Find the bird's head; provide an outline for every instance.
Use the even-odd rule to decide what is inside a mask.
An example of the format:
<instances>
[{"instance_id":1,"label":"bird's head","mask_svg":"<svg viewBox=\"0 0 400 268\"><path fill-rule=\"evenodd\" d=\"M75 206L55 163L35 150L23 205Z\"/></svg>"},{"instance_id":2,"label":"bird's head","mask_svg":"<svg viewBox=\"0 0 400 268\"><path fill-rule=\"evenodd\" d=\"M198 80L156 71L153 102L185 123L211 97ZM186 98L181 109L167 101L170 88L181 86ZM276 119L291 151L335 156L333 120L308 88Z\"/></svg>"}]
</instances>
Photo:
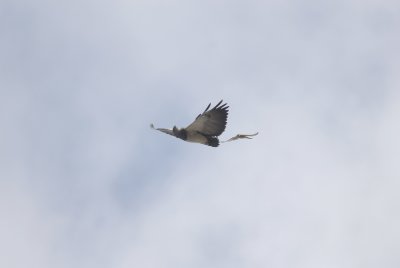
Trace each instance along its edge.
<instances>
[{"instance_id":1,"label":"bird's head","mask_svg":"<svg viewBox=\"0 0 400 268\"><path fill-rule=\"evenodd\" d=\"M175 125L172 130L174 136L181 139L186 140L187 138L187 133L185 129L184 128L178 129Z\"/></svg>"},{"instance_id":2,"label":"bird's head","mask_svg":"<svg viewBox=\"0 0 400 268\"><path fill-rule=\"evenodd\" d=\"M173 130L174 135L177 136L179 134L179 130L175 125L172 130Z\"/></svg>"}]
</instances>

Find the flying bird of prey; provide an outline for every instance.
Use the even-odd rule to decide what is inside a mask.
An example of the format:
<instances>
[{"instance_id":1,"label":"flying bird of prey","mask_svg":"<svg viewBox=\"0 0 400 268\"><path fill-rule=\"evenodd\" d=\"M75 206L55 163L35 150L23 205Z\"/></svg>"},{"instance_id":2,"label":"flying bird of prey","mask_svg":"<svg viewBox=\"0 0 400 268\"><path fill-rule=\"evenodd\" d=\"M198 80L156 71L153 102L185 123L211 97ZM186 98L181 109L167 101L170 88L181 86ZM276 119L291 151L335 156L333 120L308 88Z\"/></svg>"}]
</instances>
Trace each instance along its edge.
<instances>
[{"instance_id":1,"label":"flying bird of prey","mask_svg":"<svg viewBox=\"0 0 400 268\"><path fill-rule=\"evenodd\" d=\"M228 108L227 103L222 104L222 99L216 106L210 109L211 103L207 106L203 113L199 114L196 118L190 125L185 128L180 128L178 129L175 125L172 129L159 128L155 128L153 124L149 125L154 129L181 139L185 141L203 144L208 145L214 147L218 147L220 143L218 136L220 136L224 131L226 127L228 114ZM244 134L239 134L227 140L221 142L227 142L239 139L250 139L254 136L258 134L258 133L248 135Z\"/></svg>"}]
</instances>

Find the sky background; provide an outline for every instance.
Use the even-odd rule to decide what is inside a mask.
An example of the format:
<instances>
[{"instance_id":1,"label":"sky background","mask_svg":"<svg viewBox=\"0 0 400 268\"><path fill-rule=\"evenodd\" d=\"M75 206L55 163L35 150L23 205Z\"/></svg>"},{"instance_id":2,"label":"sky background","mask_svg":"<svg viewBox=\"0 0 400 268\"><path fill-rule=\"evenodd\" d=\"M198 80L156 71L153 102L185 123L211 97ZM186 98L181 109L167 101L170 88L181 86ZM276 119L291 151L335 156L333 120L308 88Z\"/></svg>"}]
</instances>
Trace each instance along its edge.
<instances>
[{"instance_id":1,"label":"sky background","mask_svg":"<svg viewBox=\"0 0 400 268\"><path fill-rule=\"evenodd\" d=\"M296 267L363 267L400 267L400 4L397 0L279 1L186 1L132 0L98 1L0 0L0 267L150 268L225 267L233 268ZM210 102L214 104L223 98L231 107L224 139L240 133L260 132L256 139L227 143L217 148L188 143L149 129L150 122L159 127L187 126Z\"/></svg>"}]
</instances>

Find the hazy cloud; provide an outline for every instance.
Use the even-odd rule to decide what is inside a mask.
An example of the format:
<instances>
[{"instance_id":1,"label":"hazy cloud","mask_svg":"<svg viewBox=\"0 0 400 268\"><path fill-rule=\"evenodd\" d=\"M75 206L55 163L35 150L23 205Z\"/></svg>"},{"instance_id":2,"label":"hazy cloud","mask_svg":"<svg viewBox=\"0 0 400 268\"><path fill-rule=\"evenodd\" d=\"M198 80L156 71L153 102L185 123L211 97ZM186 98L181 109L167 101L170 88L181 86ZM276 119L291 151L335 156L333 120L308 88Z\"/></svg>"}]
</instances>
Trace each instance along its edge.
<instances>
[{"instance_id":1,"label":"hazy cloud","mask_svg":"<svg viewBox=\"0 0 400 268\"><path fill-rule=\"evenodd\" d=\"M398 33L400 5L395 1L338 1L334 3L282 1L204 1L200 3L187 1L117 1L109 2L81 1L54 2L44 1L4 1L0 3L0 127L0 238L0 267L322 267L399 267L399 186L400 170L397 159L400 151L399 103L400 38ZM226 139L240 132L261 132L255 140L224 144L218 149L187 143L150 130L150 122L162 127L185 126L210 102L216 103L221 97L231 105Z\"/></svg>"}]
</instances>

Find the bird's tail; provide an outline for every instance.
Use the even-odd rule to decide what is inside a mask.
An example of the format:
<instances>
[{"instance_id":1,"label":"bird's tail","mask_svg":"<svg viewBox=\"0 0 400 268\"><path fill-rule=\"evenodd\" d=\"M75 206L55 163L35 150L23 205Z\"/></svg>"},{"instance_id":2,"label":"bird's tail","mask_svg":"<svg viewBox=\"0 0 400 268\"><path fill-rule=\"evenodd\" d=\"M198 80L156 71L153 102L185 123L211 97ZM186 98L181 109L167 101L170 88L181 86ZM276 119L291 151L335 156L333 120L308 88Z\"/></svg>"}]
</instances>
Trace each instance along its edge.
<instances>
[{"instance_id":1,"label":"bird's tail","mask_svg":"<svg viewBox=\"0 0 400 268\"><path fill-rule=\"evenodd\" d=\"M207 141L208 141L207 145L214 147L218 147L219 145L219 139L215 137L207 137Z\"/></svg>"}]
</instances>

